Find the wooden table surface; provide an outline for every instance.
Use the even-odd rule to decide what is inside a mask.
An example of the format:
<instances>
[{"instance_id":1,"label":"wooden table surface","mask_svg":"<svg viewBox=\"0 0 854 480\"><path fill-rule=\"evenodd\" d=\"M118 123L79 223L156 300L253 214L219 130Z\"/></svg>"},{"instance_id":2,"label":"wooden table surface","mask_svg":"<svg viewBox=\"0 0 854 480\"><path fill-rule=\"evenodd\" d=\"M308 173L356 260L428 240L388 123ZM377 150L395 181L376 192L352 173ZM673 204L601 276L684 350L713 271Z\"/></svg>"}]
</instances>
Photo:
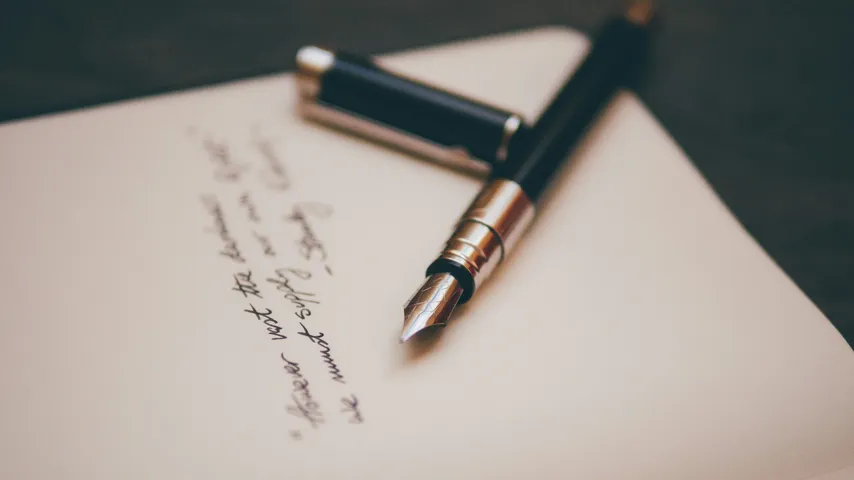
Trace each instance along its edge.
<instances>
[{"instance_id":1,"label":"wooden table surface","mask_svg":"<svg viewBox=\"0 0 854 480\"><path fill-rule=\"evenodd\" d=\"M672 0L666 3L650 69L639 93L741 221L764 248L825 313L849 341L854 345L854 156L851 149L854 126L854 2L847 0ZM0 121L292 69L295 50L304 43L325 43L374 54L544 25L566 25L589 32L622 2L586 0L307 0L303 2L262 0L192 2L188 0L129 0L120 2L45 0L38 2L5 2L0 13Z\"/></svg>"}]
</instances>

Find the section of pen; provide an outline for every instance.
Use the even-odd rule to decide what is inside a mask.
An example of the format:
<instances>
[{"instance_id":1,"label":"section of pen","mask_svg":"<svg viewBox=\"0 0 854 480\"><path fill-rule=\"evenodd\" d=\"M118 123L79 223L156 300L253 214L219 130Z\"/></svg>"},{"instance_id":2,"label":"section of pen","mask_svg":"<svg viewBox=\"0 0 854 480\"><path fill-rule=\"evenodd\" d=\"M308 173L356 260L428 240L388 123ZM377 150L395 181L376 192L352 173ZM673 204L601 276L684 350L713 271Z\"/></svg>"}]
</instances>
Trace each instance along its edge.
<instances>
[{"instance_id":1,"label":"section of pen","mask_svg":"<svg viewBox=\"0 0 854 480\"><path fill-rule=\"evenodd\" d=\"M519 115L387 70L370 58L314 46L305 46L297 52L297 86L299 93L298 111L302 116L471 174L487 175L495 165L505 161L511 147L525 136L527 128Z\"/></svg>"},{"instance_id":2,"label":"section of pen","mask_svg":"<svg viewBox=\"0 0 854 480\"><path fill-rule=\"evenodd\" d=\"M647 47L652 10L649 2L641 0L634 3L621 15L607 22L596 37L586 58L555 95L546 109L529 131L527 139L517 149L513 149L505 162L496 165L489 180L461 219L442 251L427 269L424 285L404 309L404 327L399 341L404 342L427 328L445 326L457 305L468 301L492 272L498 268L533 219L537 203L588 128L613 95L638 69ZM448 288L438 288L439 284Z\"/></svg>"}]
</instances>

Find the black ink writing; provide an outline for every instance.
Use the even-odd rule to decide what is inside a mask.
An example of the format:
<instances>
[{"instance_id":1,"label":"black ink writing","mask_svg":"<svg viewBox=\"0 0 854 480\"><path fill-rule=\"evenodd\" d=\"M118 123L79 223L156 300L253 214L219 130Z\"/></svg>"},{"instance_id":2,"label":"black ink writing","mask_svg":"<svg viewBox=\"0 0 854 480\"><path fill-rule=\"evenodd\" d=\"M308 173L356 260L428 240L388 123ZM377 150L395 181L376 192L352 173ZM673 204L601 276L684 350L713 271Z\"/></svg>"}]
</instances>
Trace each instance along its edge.
<instances>
[{"instance_id":1,"label":"black ink writing","mask_svg":"<svg viewBox=\"0 0 854 480\"><path fill-rule=\"evenodd\" d=\"M350 413L351 415L349 422L352 423L363 423L364 420L361 412L359 408L359 404L358 400L355 395L350 395L350 397L341 397L341 403L343 404L342 413Z\"/></svg>"},{"instance_id":2,"label":"black ink writing","mask_svg":"<svg viewBox=\"0 0 854 480\"><path fill-rule=\"evenodd\" d=\"M294 206L290 215L285 216L285 220L299 224L302 234L301 238L297 242L299 252L302 257L307 260L319 259L324 262L327 258L327 253L324 246L317 236L309 222L309 216L324 219L329 217L332 213L332 208L327 205L319 203L307 203Z\"/></svg>"},{"instance_id":3,"label":"black ink writing","mask_svg":"<svg viewBox=\"0 0 854 480\"><path fill-rule=\"evenodd\" d=\"M261 312L255 308L251 303L250 305L250 309L246 309L245 312L253 314L257 320L262 321L267 327L267 331L272 340L280 340L288 338L280 333L282 329L278 324L278 323L272 316L272 311L266 308L266 312Z\"/></svg>"},{"instance_id":4,"label":"black ink writing","mask_svg":"<svg viewBox=\"0 0 854 480\"><path fill-rule=\"evenodd\" d=\"M225 143L215 141L207 137L203 142L203 146L208 155L208 159L215 167L214 174L214 178L220 182L229 183L234 183L240 181L242 175L248 170L249 166L245 164L240 164L235 161L229 148Z\"/></svg>"},{"instance_id":5,"label":"black ink writing","mask_svg":"<svg viewBox=\"0 0 854 480\"><path fill-rule=\"evenodd\" d=\"M252 273L250 269L245 272L240 272L233 275L235 283L234 287L231 289L242 293L245 298L251 295L262 300L262 297L256 283L252 279Z\"/></svg>"},{"instance_id":6,"label":"black ink writing","mask_svg":"<svg viewBox=\"0 0 854 480\"><path fill-rule=\"evenodd\" d=\"M294 268L286 268L277 270L277 272L280 270L287 273L292 274L302 280L308 280L312 277L311 272L305 270Z\"/></svg>"},{"instance_id":7,"label":"black ink writing","mask_svg":"<svg viewBox=\"0 0 854 480\"><path fill-rule=\"evenodd\" d=\"M314 398L311 391L309 382L301 372L299 364L291 361L281 354L281 358L285 363L284 370L291 376L292 380L293 391L291 397L293 404L286 407L288 413L308 421L311 426L315 428L324 423L324 418L319 404Z\"/></svg>"},{"instance_id":8,"label":"black ink writing","mask_svg":"<svg viewBox=\"0 0 854 480\"><path fill-rule=\"evenodd\" d=\"M291 185L291 181L285 167L275 151L272 144L268 139L261 137L256 130L254 135L255 137L253 143L256 149L264 159L266 163L266 168L261 172L262 180L267 187L273 190L282 191L288 190Z\"/></svg>"},{"instance_id":9,"label":"black ink writing","mask_svg":"<svg viewBox=\"0 0 854 480\"><path fill-rule=\"evenodd\" d=\"M280 268L275 271L276 277L267 278L267 282L275 285L277 290L284 293L284 298L291 302L295 309L294 313L301 321L312 315L311 304L320 304L319 300L313 298L315 293L299 291L290 284L294 277L303 280L307 280L311 278L311 273L304 270L292 268Z\"/></svg>"},{"instance_id":10,"label":"black ink writing","mask_svg":"<svg viewBox=\"0 0 854 480\"><path fill-rule=\"evenodd\" d=\"M202 201L209 214L213 217L214 226L205 228L206 232L217 235L223 243L223 246L218 253L229 258L237 263L241 264L245 263L245 259L241 254L236 241L230 232L225 220L222 208L218 200L214 196L202 196Z\"/></svg>"},{"instance_id":11,"label":"black ink writing","mask_svg":"<svg viewBox=\"0 0 854 480\"><path fill-rule=\"evenodd\" d=\"M272 243L268 237L253 231L253 236L259 243L265 256L274 257L276 256L276 252L272 245Z\"/></svg>"},{"instance_id":12,"label":"black ink writing","mask_svg":"<svg viewBox=\"0 0 854 480\"><path fill-rule=\"evenodd\" d=\"M332 380L343 384L346 383L343 376L333 358L331 357L329 344L323 338L324 334L320 333L313 335L308 331L304 324L300 322L300 326L303 328L303 332L298 332L298 334L307 338L321 347L321 355L325 364L327 364Z\"/></svg>"},{"instance_id":13,"label":"black ink writing","mask_svg":"<svg viewBox=\"0 0 854 480\"><path fill-rule=\"evenodd\" d=\"M256 206L252 200L250 195L248 192L242 194L239 199L240 205L246 210L248 219L254 223L259 223L261 220L258 214Z\"/></svg>"}]
</instances>

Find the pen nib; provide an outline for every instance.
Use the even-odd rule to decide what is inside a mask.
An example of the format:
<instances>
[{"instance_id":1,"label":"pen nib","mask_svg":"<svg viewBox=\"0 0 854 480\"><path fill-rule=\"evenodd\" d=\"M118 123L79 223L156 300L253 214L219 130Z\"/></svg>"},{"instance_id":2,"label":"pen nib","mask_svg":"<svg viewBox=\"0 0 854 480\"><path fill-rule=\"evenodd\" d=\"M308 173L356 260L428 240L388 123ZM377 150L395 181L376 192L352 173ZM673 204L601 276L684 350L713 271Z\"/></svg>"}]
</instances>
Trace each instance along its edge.
<instances>
[{"instance_id":1,"label":"pen nib","mask_svg":"<svg viewBox=\"0 0 854 480\"><path fill-rule=\"evenodd\" d=\"M459 301L463 290L459 283L452 275L445 273L431 275L420 289L409 301L404 310L404 325L400 340L401 344L419 332L430 327L439 326L444 326Z\"/></svg>"}]
</instances>

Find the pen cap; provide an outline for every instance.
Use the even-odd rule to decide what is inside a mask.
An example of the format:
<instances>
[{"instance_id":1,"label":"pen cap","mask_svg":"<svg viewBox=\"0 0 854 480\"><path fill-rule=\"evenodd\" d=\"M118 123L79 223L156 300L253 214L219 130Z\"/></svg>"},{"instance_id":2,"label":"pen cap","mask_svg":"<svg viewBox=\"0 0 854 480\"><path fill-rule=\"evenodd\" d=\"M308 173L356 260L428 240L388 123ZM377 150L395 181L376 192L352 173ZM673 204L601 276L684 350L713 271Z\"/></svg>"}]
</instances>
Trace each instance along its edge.
<instances>
[{"instance_id":1,"label":"pen cap","mask_svg":"<svg viewBox=\"0 0 854 480\"><path fill-rule=\"evenodd\" d=\"M300 98L299 111L304 116L453 167L475 173L486 174L497 164L505 161L510 145L522 137L527 129L520 116L386 70L368 58L307 45L299 50L297 56L297 86Z\"/></svg>"}]
</instances>

